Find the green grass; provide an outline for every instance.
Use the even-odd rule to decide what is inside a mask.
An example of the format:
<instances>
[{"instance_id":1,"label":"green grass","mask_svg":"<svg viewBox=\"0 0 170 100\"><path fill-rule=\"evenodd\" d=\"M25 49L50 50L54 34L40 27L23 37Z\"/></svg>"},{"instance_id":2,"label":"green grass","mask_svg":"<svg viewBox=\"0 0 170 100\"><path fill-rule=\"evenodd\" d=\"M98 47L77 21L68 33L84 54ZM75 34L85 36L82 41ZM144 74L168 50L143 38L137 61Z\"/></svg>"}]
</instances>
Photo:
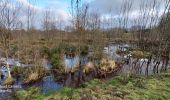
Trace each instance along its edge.
<instances>
[{"instance_id":1,"label":"green grass","mask_svg":"<svg viewBox=\"0 0 170 100\"><path fill-rule=\"evenodd\" d=\"M101 80L95 79L87 83L86 83L79 88L75 89L66 87L63 89L55 93L53 93L46 95L42 95L37 92L37 98L34 97L36 97L34 93L33 96L29 96L34 92L22 92L21 99L21 100L26 98L23 98L23 96L28 96L30 97L29 100L75 100L118 100L122 99L127 100L166 100L170 99L170 71L167 71L167 72L157 75L147 77L139 76L129 76L131 75L123 76L118 76L112 79L106 80Z\"/></svg>"}]
</instances>

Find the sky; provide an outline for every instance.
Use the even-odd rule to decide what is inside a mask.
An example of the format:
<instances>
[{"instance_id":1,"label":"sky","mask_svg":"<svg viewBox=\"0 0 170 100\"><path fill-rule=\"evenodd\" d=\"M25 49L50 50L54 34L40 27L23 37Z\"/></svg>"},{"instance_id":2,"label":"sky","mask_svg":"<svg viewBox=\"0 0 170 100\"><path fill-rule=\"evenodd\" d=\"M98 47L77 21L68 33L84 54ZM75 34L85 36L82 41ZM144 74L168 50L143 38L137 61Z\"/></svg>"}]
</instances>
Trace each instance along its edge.
<instances>
[{"instance_id":1,"label":"sky","mask_svg":"<svg viewBox=\"0 0 170 100\"><path fill-rule=\"evenodd\" d=\"M36 9L37 9L37 11L41 12L46 9L48 9L53 10L56 14L57 15L60 17L61 17L65 20L67 20L69 15L70 9L69 9L71 4L71 0L15 0L18 2L22 3L25 7L29 5L30 6L31 6ZM85 3L89 3L93 0L81 0Z\"/></svg>"},{"instance_id":2,"label":"sky","mask_svg":"<svg viewBox=\"0 0 170 100\"><path fill-rule=\"evenodd\" d=\"M121 12L121 8L124 3L122 2L127 1L129 1L124 4L126 4L131 1L133 2L133 4L131 10L129 11L129 15L128 15L130 20L134 20L136 17L136 19L140 17L139 11L140 9L140 5L143 3L147 3L148 5L153 4L154 1L158 2L156 4L156 10L159 12L155 12L151 13L151 16L155 16L157 13L160 17L164 11L164 2L167 0L80 0L84 3L88 4L89 6L89 10L90 12L94 12L100 14L101 18L105 18L106 19L111 17L118 18L122 16L120 13ZM70 20L70 12L69 14L70 8L71 0L15 0L20 3L25 7L30 6L36 9L37 11L36 13L39 15L36 17L40 19L40 15L42 15L42 12L46 9L50 9L54 12L56 16L62 20L66 21ZM153 11L151 9L146 7L145 10L149 12ZM24 20L25 16L21 16L23 17L20 19Z\"/></svg>"}]
</instances>

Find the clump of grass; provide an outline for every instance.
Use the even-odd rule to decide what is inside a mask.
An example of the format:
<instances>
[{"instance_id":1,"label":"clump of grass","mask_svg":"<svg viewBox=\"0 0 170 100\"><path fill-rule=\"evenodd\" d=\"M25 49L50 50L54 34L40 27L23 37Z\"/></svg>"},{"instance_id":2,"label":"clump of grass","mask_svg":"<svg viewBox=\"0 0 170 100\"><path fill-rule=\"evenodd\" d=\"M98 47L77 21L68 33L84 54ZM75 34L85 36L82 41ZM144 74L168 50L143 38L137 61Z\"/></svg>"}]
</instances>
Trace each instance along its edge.
<instances>
[{"instance_id":1,"label":"clump of grass","mask_svg":"<svg viewBox=\"0 0 170 100\"><path fill-rule=\"evenodd\" d=\"M37 73L31 73L28 77L24 82L26 84L28 84L33 83L37 81L41 78L39 74Z\"/></svg>"},{"instance_id":2,"label":"clump of grass","mask_svg":"<svg viewBox=\"0 0 170 100\"><path fill-rule=\"evenodd\" d=\"M134 50L133 52L132 50L132 56L135 58L139 58L137 59L144 58L148 58L153 54L151 53L146 51Z\"/></svg>"},{"instance_id":3,"label":"clump of grass","mask_svg":"<svg viewBox=\"0 0 170 100\"><path fill-rule=\"evenodd\" d=\"M8 77L4 82L4 85L12 85L16 82L15 81L12 77Z\"/></svg>"},{"instance_id":4,"label":"clump of grass","mask_svg":"<svg viewBox=\"0 0 170 100\"><path fill-rule=\"evenodd\" d=\"M137 51L132 51L132 56L135 58L141 59L139 58L144 58L144 53L142 51L136 50Z\"/></svg>"},{"instance_id":5,"label":"clump of grass","mask_svg":"<svg viewBox=\"0 0 170 100\"><path fill-rule=\"evenodd\" d=\"M117 67L114 60L104 59L103 58L99 67L100 70L103 71L107 72L112 70Z\"/></svg>"},{"instance_id":6,"label":"clump of grass","mask_svg":"<svg viewBox=\"0 0 170 100\"><path fill-rule=\"evenodd\" d=\"M83 71L85 74L89 74L91 72L95 70L95 68L92 62L89 62L89 63L85 65Z\"/></svg>"}]
</instances>

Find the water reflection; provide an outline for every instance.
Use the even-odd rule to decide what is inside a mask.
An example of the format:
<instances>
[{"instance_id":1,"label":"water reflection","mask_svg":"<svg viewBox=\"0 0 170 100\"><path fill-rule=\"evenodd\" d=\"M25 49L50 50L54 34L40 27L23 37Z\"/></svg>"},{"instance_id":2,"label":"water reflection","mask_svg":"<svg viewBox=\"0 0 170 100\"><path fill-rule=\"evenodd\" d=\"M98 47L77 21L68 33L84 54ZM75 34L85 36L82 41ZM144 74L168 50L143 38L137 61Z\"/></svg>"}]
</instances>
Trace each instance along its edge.
<instances>
[{"instance_id":1,"label":"water reflection","mask_svg":"<svg viewBox=\"0 0 170 100\"><path fill-rule=\"evenodd\" d=\"M72 57L68 57L65 55L64 57L64 61L65 67L70 68L72 68L79 65L79 60L80 60L78 56Z\"/></svg>"},{"instance_id":2,"label":"water reflection","mask_svg":"<svg viewBox=\"0 0 170 100\"><path fill-rule=\"evenodd\" d=\"M82 66L88 63L89 61L88 57L86 56L79 56L81 57L77 56L73 57L68 57L64 56L64 63L66 68L71 68L81 65Z\"/></svg>"},{"instance_id":3,"label":"water reflection","mask_svg":"<svg viewBox=\"0 0 170 100\"><path fill-rule=\"evenodd\" d=\"M58 84L58 83L54 81L54 77L52 76L48 76L43 78L42 86L41 89L42 87L42 92L45 94L50 92L54 92L60 90L63 86L64 85Z\"/></svg>"}]
</instances>

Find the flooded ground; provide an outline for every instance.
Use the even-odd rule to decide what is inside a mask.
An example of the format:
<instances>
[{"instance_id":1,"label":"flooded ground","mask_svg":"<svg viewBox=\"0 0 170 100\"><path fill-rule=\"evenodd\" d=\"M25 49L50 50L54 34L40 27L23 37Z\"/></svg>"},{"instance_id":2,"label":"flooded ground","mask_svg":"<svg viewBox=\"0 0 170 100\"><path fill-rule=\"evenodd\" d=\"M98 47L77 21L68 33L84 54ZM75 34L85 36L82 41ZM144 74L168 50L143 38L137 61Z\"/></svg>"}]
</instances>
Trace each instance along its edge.
<instances>
[{"instance_id":1,"label":"flooded ground","mask_svg":"<svg viewBox=\"0 0 170 100\"><path fill-rule=\"evenodd\" d=\"M63 88L63 85L59 83L58 83L55 81L53 76L47 76L45 77L41 80L42 81L36 83L32 85L27 86L22 84L22 81L20 80L16 81L14 85L13 84L13 88L7 89L3 89L3 87L4 87L2 83L0 85L0 96L2 100L6 100L6 98L16 91L21 90L25 90L31 87L39 87L41 90L43 94L47 94L48 93L57 91Z\"/></svg>"},{"instance_id":2,"label":"flooded ground","mask_svg":"<svg viewBox=\"0 0 170 100\"><path fill-rule=\"evenodd\" d=\"M42 93L46 94L46 93L60 90L64 86L68 86L70 83L74 86L78 86L76 85L82 83L81 81L87 80L91 80L95 74L94 72L87 77L83 77L82 73L83 74L82 70L73 74L73 73L68 74L64 83L64 84L57 83L55 80L54 76L52 75L47 76L42 79L43 80L39 82L32 85L31 84L31 88L32 86L39 87L42 89ZM111 44L105 47L104 48L103 53L109 57L117 62L121 62L126 59L126 55L123 55L121 56L116 53L117 49L119 49L123 46L130 47L130 45L124 44ZM66 67L71 68L78 66L80 64L84 65L88 63L90 61L87 56L82 56L84 57L77 56L70 58L65 56L64 59L64 63ZM25 86L22 85L22 81L19 79L18 79L15 84L14 86L18 87L15 89L10 89L10 91L3 92L1 88L0 89L0 97L4 97L10 95L13 91L25 89L29 88L30 86ZM124 64L119 74L127 74L133 71L133 68L135 60L134 58L130 58L128 63ZM146 75L147 61L147 59L139 59L140 60L136 63L139 67L140 66L142 67L138 69L140 70L135 74ZM155 63L153 59L152 58L151 62L148 67L148 74L151 75L154 73L153 70ZM28 67L28 65L25 65L18 62L18 63L13 60L11 60L11 63L14 63L20 65L24 65L24 67ZM52 65L48 63L45 63L48 61L44 61L44 63L50 70L52 67ZM0 80L0 86L3 86L3 82L5 79L5 78ZM160 72L162 63L161 61L160 64L158 68L159 73ZM1 71L6 72L8 72L3 69L1 69ZM78 80L81 78L82 79L84 78L84 80ZM168 68L170 68L170 65L168 65ZM75 82L73 81L77 81L77 83ZM127 49L122 49L125 50ZM74 84L72 84L73 82Z\"/></svg>"},{"instance_id":3,"label":"flooded ground","mask_svg":"<svg viewBox=\"0 0 170 100\"><path fill-rule=\"evenodd\" d=\"M32 87L37 87L41 88L42 93L46 94L50 92L54 92L59 90L64 86L62 84L58 83L55 81L53 76L47 76L45 77L41 80L41 81L36 83L32 85L31 86ZM24 90L25 89L26 89L30 87L30 86L27 86L22 85Z\"/></svg>"}]
</instances>

